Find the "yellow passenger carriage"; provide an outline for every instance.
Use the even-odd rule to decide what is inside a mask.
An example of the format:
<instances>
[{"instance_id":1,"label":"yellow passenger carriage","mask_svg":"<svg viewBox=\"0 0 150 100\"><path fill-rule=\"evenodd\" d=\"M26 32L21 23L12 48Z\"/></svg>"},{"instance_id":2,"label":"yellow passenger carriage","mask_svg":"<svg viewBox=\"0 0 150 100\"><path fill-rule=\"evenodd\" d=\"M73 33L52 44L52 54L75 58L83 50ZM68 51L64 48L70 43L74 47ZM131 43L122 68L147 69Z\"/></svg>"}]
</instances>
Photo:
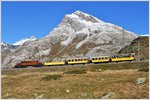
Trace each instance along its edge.
<instances>
[{"instance_id":1,"label":"yellow passenger carriage","mask_svg":"<svg viewBox=\"0 0 150 100\"><path fill-rule=\"evenodd\" d=\"M88 61L88 58L77 58L75 59L69 59L67 60L67 64L73 65L74 64L84 64L88 63L89 59Z\"/></svg>"},{"instance_id":2,"label":"yellow passenger carriage","mask_svg":"<svg viewBox=\"0 0 150 100\"><path fill-rule=\"evenodd\" d=\"M109 62L110 61L110 57L108 56L100 56L102 57L97 57L91 58L91 63L96 63Z\"/></svg>"},{"instance_id":3,"label":"yellow passenger carriage","mask_svg":"<svg viewBox=\"0 0 150 100\"><path fill-rule=\"evenodd\" d=\"M44 66L48 66L61 65L65 65L65 61L54 61L52 62L44 62Z\"/></svg>"},{"instance_id":4,"label":"yellow passenger carriage","mask_svg":"<svg viewBox=\"0 0 150 100\"><path fill-rule=\"evenodd\" d=\"M135 56L134 58L135 54L133 53L129 54L119 55L115 55L111 57L111 61L113 62L126 61L131 61L135 60Z\"/></svg>"}]
</instances>

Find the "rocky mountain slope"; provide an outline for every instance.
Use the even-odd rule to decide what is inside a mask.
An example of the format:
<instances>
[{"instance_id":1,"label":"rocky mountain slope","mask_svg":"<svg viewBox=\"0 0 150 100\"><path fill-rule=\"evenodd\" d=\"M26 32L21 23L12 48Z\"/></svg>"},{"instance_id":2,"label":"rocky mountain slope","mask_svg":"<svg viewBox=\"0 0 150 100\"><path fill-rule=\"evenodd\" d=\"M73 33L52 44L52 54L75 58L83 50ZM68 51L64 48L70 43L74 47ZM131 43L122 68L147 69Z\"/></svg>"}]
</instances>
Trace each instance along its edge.
<instances>
[{"instance_id":1,"label":"rocky mountain slope","mask_svg":"<svg viewBox=\"0 0 150 100\"><path fill-rule=\"evenodd\" d=\"M123 28L113 24L104 22L97 18L91 15L84 13L80 11L73 12L75 13L65 15L65 16L59 25L51 31L48 35L41 39L32 41L27 44L21 46L13 52L8 56L4 58L4 62L2 62L2 66L6 68L13 68L16 63L21 61L24 60L33 60L31 59L43 61L57 60L78 57L88 57L104 55L108 55L118 53L121 49L127 45L129 45L134 39L138 37L137 35L133 33L123 29Z\"/></svg>"},{"instance_id":2,"label":"rocky mountain slope","mask_svg":"<svg viewBox=\"0 0 150 100\"><path fill-rule=\"evenodd\" d=\"M7 43L1 42L1 47L2 51L4 50L8 50L13 51L19 46L15 46Z\"/></svg>"},{"instance_id":3,"label":"rocky mountain slope","mask_svg":"<svg viewBox=\"0 0 150 100\"><path fill-rule=\"evenodd\" d=\"M6 57L12 52L19 47L17 46L12 45L5 43L1 42L1 59L2 57L1 61L3 62L4 58Z\"/></svg>"},{"instance_id":4,"label":"rocky mountain slope","mask_svg":"<svg viewBox=\"0 0 150 100\"><path fill-rule=\"evenodd\" d=\"M141 36L137 38L132 41L130 45L126 46L119 51L120 54L129 53L134 52L136 56L137 59L138 56L138 41L139 43L139 47L140 59L141 61L145 60L148 61L149 59L149 37L147 36Z\"/></svg>"}]
</instances>

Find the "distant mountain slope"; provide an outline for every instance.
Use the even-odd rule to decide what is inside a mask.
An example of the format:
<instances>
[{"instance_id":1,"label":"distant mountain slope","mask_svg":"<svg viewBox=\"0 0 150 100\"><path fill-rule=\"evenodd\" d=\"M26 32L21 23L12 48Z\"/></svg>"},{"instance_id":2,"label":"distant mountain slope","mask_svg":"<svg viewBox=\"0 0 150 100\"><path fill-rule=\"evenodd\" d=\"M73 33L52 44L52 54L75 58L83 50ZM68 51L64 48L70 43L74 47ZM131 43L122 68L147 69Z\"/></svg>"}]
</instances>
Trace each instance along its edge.
<instances>
[{"instance_id":1,"label":"distant mountain slope","mask_svg":"<svg viewBox=\"0 0 150 100\"><path fill-rule=\"evenodd\" d=\"M126 46L119 51L119 53L129 53L134 52L136 55L136 59L137 57L138 51L137 46L138 48L138 44L137 41L139 41L140 49L140 60L149 60L149 37L147 36L141 36L133 40L131 44L127 46Z\"/></svg>"},{"instance_id":2,"label":"distant mountain slope","mask_svg":"<svg viewBox=\"0 0 150 100\"><path fill-rule=\"evenodd\" d=\"M17 48L19 47L17 46L15 46L7 43L1 42L1 47L2 51L7 49L8 50L13 51Z\"/></svg>"},{"instance_id":3,"label":"distant mountain slope","mask_svg":"<svg viewBox=\"0 0 150 100\"><path fill-rule=\"evenodd\" d=\"M15 51L19 46L15 46L7 43L1 42L1 61L3 62L5 57L10 56L11 52Z\"/></svg>"},{"instance_id":4,"label":"distant mountain slope","mask_svg":"<svg viewBox=\"0 0 150 100\"><path fill-rule=\"evenodd\" d=\"M21 39L21 40L13 44L14 45L22 45L28 42L29 42L37 40L38 39L33 36L23 39Z\"/></svg>"},{"instance_id":5,"label":"distant mountain slope","mask_svg":"<svg viewBox=\"0 0 150 100\"><path fill-rule=\"evenodd\" d=\"M117 53L125 46L130 44L134 39L138 37L135 33L127 31L128 30L123 29L123 28L113 24L105 22L93 16L86 13L79 11L77 11L71 14L66 14L59 25L52 30L47 36L41 39L29 42L25 45L20 46L18 49L11 53L11 56L6 57L4 61L2 64L3 67L10 68L14 67L16 63L21 61L24 60L36 60L45 61L56 60L72 58L76 57L88 57L104 55L116 54Z\"/></svg>"}]
</instances>

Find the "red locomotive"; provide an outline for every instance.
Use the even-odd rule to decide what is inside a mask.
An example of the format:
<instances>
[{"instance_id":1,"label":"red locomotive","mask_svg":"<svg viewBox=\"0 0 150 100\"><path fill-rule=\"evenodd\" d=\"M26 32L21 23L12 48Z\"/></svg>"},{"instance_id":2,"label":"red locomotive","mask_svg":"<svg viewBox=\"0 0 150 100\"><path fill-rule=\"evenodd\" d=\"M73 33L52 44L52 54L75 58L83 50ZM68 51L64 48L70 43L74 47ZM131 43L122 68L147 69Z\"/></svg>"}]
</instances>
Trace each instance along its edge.
<instances>
[{"instance_id":1,"label":"red locomotive","mask_svg":"<svg viewBox=\"0 0 150 100\"><path fill-rule=\"evenodd\" d=\"M19 63L18 62L15 66L15 68L23 68L31 66L34 67L41 67L43 64L37 60L35 61L23 61Z\"/></svg>"}]
</instances>

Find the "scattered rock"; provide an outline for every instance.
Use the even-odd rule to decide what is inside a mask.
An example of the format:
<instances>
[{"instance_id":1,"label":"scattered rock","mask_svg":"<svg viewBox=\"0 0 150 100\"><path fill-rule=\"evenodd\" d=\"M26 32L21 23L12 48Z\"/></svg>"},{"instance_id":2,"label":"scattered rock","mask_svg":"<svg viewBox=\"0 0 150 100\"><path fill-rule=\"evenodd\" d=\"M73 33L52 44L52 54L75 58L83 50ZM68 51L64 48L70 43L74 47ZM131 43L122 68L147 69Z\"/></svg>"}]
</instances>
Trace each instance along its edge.
<instances>
[{"instance_id":1,"label":"scattered rock","mask_svg":"<svg viewBox=\"0 0 150 100\"><path fill-rule=\"evenodd\" d=\"M38 96L34 99L39 99L43 98L43 94Z\"/></svg>"},{"instance_id":2,"label":"scattered rock","mask_svg":"<svg viewBox=\"0 0 150 100\"><path fill-rule=\"evenodd\" d=\"M37 95L37 93L33 94L34 97L38 96Z\"/></svg>"},{"instance_id":3,"label":"scattered rock","mask_svg":"<svg viewBox=\"0 0 150 100\"><path fill-rule=\"evenodd\" d=\"M70 93L70 90L68 89L66 89L66 93Z\"/></svg>"},{"instance_id":4,"label":"scattered rock","mask_svg":"<svg viewBox=\"0 0 150 100\"><path fill-rule=\"evenodd\" d=\"M10 98L7 99L17 99L12 97Z\"/></svg>"},{"instance_id":5,"label":"scattered rock","mask_svg":"<svg viewBox=\"0 0 150 100\"><path fill-rule=\"evenodd\" d=\"M6 93L5 97L6 95L6 97L10 96L10 93Z\"/></svg>"},{"instance_id":6,"label":"scattered rock","mask_svg":"<svg viewBox=\"0 0 150 100\"><path fill-rule=\"evenodd\" d=\"M39 77L41 74L38 74Z\"/></svg>"},{"instance_id":7,"label":"scattered rock","mask_svg":"<svg viewBox=\"0 0 150 100\"><path fill-rule=\"evenodd\" d=\"M100 79L103 81L105 79Z\"/></svg>"},{"instance_id":8,"label":"scattered rock","mask_svg":"<svg viewBox=\"0 0 150 100\"><path fill-rule=\"evenodd\" d=\"M88 95L86 93L82 93L81 95L82 97L86 97Z\"/></svg>"},{"instance_id":9,"label":"scattered rock","mask_svg":"<svg viewBox=\"0 0 150 100\"><path fill-rule=\"evenodd\" d=\"M113 98L117 95L113 92L108 92L110 93L104 95L99 99L106 99Z\"/></svg>"},{"instance_id":10,"label":"scattered rock","mask_svg":"<svg viewBox=\"0 0 150 100\"><path fill-rule=\"evenodd\" d=\"M66 99L69 99L69 97L66 97Z\"/></svg>"},{"instance_id":11,"label":"scattered rock","mask_svg":"<svg viewBox=\"0 0 150 100\"><path fill-rule=\"evenodd\" d=\"M35 99L39 99L43 98L43 94L38 96L38 94L36 93L34 94L33 94Z\"/></svg>"},{"instance_id":12,"label":"scattered rock","mask_svg":"<svg viewBox=\"0 0 150 100\"><path fill-rule=\"evenodd\" d=\"M137 85L144 83L146 79L147 78L139 78L136 80L136 84L139 84Z\"/></svg>"},{"instance_id":13,"label":"scattered rock","mask_svg":"<svg viewBox=\"0 0 150 100\"><path fill-rule=\"evenodd\" d=\"M7 77L7 75L2 75L1 77L2 79Z\"/></svg>"}]
</instances>

